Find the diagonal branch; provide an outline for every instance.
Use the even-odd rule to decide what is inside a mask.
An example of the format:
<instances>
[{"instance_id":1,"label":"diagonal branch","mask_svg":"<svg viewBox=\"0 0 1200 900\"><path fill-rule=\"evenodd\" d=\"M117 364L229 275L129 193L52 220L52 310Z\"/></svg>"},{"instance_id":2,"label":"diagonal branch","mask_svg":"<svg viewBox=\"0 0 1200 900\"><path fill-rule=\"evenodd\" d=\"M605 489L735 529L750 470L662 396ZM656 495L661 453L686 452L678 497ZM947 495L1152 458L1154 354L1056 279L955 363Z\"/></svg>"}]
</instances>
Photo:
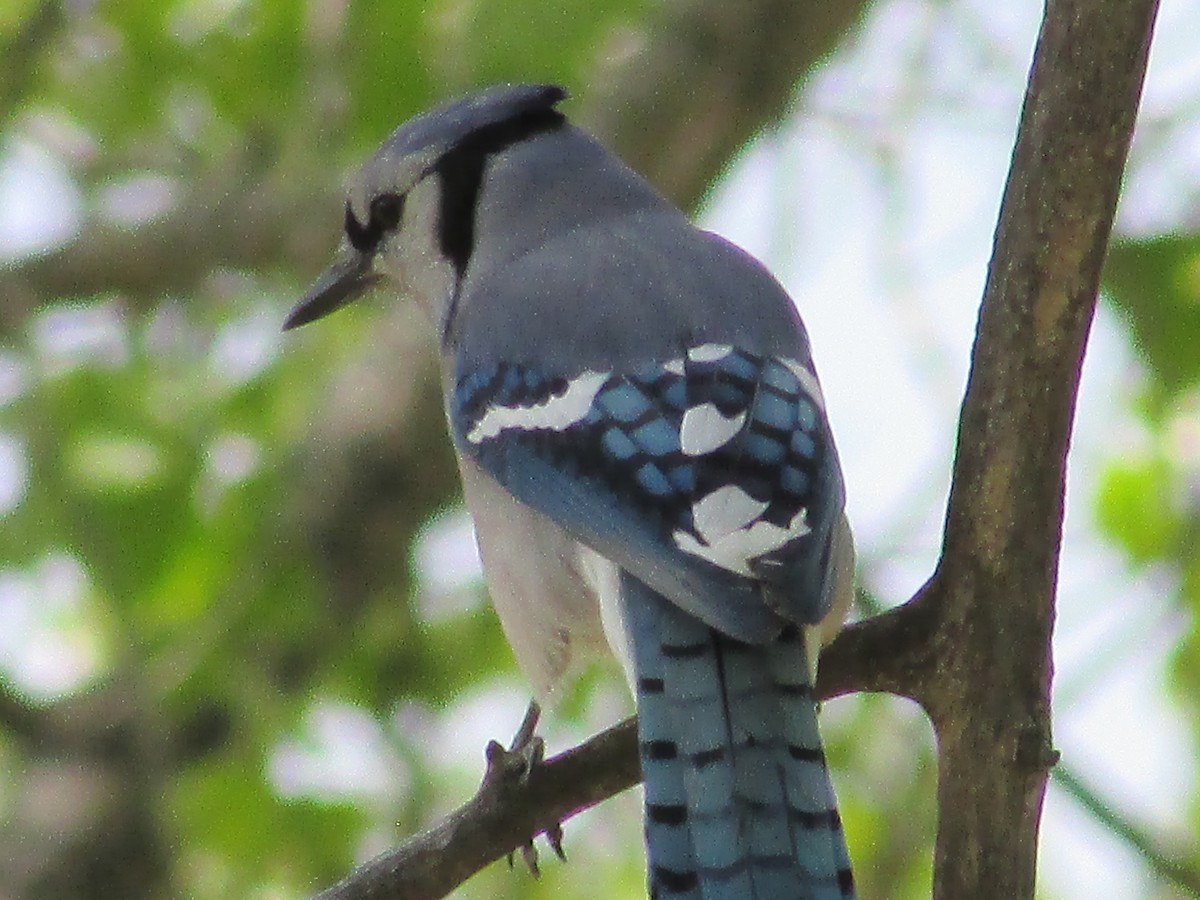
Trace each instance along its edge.
<instances>
[{"instance_id":1,"label":"diagonal branch","mask_svg":"<svg viewBox=\"0 0 1200 900\"><path fill-rule=\"evenodd\" d=\"M630 718L588 741L535 767L525 778L520 771L490 764L476 797L435 826L356 870L340 883L318 895L315 900L426 900L443 897L484 866L522 846L535 835L637 783L640 779L635 719Z\"/></svg>"},{"instance_id":2,"label":"diagonal branch","mask_svg":"<svg viewBox=\"0 0 1200 900\"><path fill-rule=\"evenodd\" d=\"M517 773L500 772L491 766L474 798L439 823L360 867L340 883L317 895L316 900L431 900L445 896L482 867L514 851L544 830L638 783L641 779L635 718L629 718L582 744L538 765L526 780ZM876 622L887 616L849 627L822 655L822 666L837 672L837 694L873 688L877 658L874 645ZM823 682L817 691L823 700L835 695ZM923 637L910 643L914 653L919 653L925 642ZM886 628L893 634L908 627L907 621Z\"/></svg>"},{"instance_id":3,"label":"diagonal branch","mask_svg":"<svg viewBox=\"0 0 1200 900\"><path fill-rule=\"evenodd\" d=\"M1102 825L1140 855L1150 869L1165 881L1173 883L1189 896L1200 897L1200 868L1190 861L1195 858L1194 852L1187 854L1172 853L1157 839L1134 822L1131 816L1115 807L1112 801L1101 796L1076 775L1072 769L1061 764L1054 770L1053 781L1085 809Z\"/></svg>"}]
</instances>

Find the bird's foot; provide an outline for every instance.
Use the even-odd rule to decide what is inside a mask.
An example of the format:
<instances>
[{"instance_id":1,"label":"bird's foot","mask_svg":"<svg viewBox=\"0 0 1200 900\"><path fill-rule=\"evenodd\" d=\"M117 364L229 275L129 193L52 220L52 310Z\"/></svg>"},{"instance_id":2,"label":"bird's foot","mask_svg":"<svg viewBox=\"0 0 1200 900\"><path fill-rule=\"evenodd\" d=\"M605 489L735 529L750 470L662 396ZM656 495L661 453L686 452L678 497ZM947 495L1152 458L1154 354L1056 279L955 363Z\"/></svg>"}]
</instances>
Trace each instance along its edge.
<instances>
[{"instance_id":1,"label":"bird's foot","mask_svg":"<svg viewBox=\"0 0 1200 900\"><path fill-rule=\"evenodd\" d=\"M485 783L499 779L517 783L522 786L528 783L535 770L544 760L544 740L534 733L540 717L540 708L536 702L531 702L523 719L509 747L505 748L498 741L490 741L486 749L487 767ZM565 861L565 854L562 847L563 832L560 823L556 822L542 829L551 848L560 859ZM526 866L535 877L539 876L538 853L532 838L518 849ZM507 856L510 867L514 864L515 851Z\"/></svg>"}]
</instances>

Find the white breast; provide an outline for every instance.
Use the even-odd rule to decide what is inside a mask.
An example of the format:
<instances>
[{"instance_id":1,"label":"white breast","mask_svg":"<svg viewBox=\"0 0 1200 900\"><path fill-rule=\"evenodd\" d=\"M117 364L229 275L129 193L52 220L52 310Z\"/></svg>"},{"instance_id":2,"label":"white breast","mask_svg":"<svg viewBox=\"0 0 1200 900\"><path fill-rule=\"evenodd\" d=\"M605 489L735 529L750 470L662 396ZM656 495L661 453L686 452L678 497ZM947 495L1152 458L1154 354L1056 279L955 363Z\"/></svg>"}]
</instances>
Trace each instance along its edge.
<instances>
[{"instance_id":1,"label":"white breast","mask_svg":"<svg viewBox=\"0 0 1200 900\"><path fill-rule=\"evenodd\" d=\"M607 576L598 574L597 563L581 561L581 546L548 518L519 502L468 459L459 460L466 501L472 514L486 581L498 617L519 664L543 705L552 705L560 688L589 662L610 651L601 617L600 588ZM610 579L615 590L615 566Z\"/></svg>"}]
</instances>

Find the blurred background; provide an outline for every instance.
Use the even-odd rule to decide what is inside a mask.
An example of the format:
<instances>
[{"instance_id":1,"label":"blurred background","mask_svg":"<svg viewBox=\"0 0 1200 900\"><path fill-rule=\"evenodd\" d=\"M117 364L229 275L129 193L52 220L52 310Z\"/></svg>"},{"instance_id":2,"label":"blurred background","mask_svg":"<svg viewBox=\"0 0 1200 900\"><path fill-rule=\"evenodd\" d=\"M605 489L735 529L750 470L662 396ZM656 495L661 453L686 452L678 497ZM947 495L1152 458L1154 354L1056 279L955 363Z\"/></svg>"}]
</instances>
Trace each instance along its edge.
<instances>
[{"instance_id":1,"label":"blurred background","mask_svg":"<svg viewBox=\"0 0 1200 900\"><path fill-rule=\"evenodd\" d=\"M1036 0L880 0L845 3L702 0L392 0L113 0L4 0L0 7L0 900L187 897L302 898L468 799L482 774L485 741L510 737L529 697L486 600L444 433L427 326L412 308L381 292L311 329L281 335L282 318L338 242L343 179L398 123L440 99L497 81L557 81L573 92L566 109L703 221L763 258L791 290L808 324L846 471L861 556L862 615L906 600L934 568L975 316L1041 6ZM1039 895L1048 898L1174 898L1200 895L1197 782L1200 747L1200 63L1193 40L1198 0L1165 3L1083 383L1072 458L1057 630L1056 743L1064 755L1046 798ZM854 696L825 704L824 728L863 898L928 898L934 818L931 729L916 708L890 697ZM566 824L567 865L546 859L540 881L498 862L462 887L461 898L644 897L638 796L634 790ZM553 753L632 711L617 673L598 667L542 725Z\"/></svg>"}]
</instances>

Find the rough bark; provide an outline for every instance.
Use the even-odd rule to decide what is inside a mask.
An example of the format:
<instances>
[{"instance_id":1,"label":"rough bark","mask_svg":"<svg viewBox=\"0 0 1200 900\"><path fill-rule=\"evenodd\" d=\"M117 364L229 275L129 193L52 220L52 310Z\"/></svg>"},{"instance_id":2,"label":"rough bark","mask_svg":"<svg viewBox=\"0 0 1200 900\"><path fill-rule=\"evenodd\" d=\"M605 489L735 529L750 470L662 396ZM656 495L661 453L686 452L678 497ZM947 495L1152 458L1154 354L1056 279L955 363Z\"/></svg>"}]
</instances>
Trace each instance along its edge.
<instances>
[{"instance_id":1,"label":"rough bark","mask_svg":"<svg viewBox=\"0 0 1200 900\"><path fill-rule=\"evenodd\" d=\"M932 717L938 740L940 821L934 863L934 897L1022 898L1034 896L1038 827L1048 770L1055 760L1050 731L1051 637L1066 480L1066 460L1082 362L1144 76L1158 0L1054 0L1048 4L1035 52L1010 173L1004 194L961 417L941 561L923 601L933 606L937 624L933 670L918 698Z\"/></svg>"}]
</instances>

